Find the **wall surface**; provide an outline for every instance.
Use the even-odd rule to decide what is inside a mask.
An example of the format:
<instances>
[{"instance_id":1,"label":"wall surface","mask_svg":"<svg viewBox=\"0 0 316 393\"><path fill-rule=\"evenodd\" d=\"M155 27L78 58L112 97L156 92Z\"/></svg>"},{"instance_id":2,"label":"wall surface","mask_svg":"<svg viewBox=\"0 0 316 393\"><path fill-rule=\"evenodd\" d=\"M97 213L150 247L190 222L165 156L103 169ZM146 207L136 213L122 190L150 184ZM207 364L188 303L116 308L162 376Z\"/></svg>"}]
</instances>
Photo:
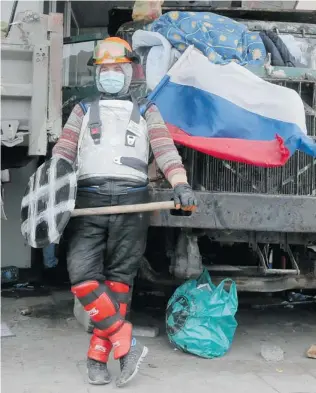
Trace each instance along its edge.
<instances>
[{"instance_id":1,"label":"wall surface","mask_svg":"<svg viewBox=\"0 0 316 393\"><path fill-rule=\"evenodd\" d=\"M307 1L298 1L298 3L296 7L297 10L316 10L316 1L312 1L311 0Z\"/></svg>"},{"instance_id":2,"label":"wall surface","mask_svg":"<svg viewBox=\"0 0 316 393\"><path fill-rule=\"evenodd\" d=\"M245 7L260 9L288 10L294 9L294 8L298 10L316 10L316 1L312 0L306 0L295 2L297 1L288 1L290 0L282 1L273 1L265 0L261 1L257 0L254 0L250 1L242 1L242 6Z\"/></svg>"},{"instance_id":3,"label":"wall surface","mask_svg":"<svg viewBox=\"0 0 316 393\"><path fill-rule=\"evenodd\" d=\"M40 0L36 1L19 1L16 12L16 16L19 12L29 10L36 12L42 13L43 11L43 4L44 2ZM9 21L10 16L12 8L14 1L10 0L1 0L1 20L7 22Z\"/></svg>"}]
</instances>

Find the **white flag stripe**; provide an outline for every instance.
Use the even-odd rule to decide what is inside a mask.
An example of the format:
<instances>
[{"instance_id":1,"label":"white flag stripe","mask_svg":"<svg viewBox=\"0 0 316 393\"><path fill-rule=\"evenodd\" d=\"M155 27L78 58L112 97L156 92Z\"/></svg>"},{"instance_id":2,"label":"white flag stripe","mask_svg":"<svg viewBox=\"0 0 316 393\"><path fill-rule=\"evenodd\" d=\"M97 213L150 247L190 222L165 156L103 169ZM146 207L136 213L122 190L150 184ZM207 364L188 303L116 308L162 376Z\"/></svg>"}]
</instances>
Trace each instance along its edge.
<instances>
[{"instance_id":1,"label":"white flag stripe","mask_svg":"<svg viewBox=\"0 0 316 393\"><path fill-rule=\"evenodd\" d=\"M190 45L175 65L169 70L168 74L171 82L178 84L197 88L204 91L221 97L240 107L253 113L273 119L294 124L298 126L304 134L307 134L304 105L298 93L291 89L270 83L264 80L245 68L233 62L226 65L219 65L211 63L203 54L192 46Z\"/></svg>"}]
</instances>

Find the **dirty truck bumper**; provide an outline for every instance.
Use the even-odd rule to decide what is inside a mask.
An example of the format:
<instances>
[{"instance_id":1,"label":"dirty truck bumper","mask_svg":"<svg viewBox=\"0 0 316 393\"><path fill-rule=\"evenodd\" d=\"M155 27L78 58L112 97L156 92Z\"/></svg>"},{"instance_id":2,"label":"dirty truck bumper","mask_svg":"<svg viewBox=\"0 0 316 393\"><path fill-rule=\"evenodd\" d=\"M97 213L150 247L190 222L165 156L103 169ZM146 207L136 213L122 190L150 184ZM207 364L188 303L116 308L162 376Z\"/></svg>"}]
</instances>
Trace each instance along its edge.
<instances>
[{"instance_id":1,"label":"dirty truck bumper","mask_svg":"<svg viewBox=\"0 0 316 393\"><path fill-rule=\"evenodd\" d=\"M151 226L162 227L175 227L194 228L218 230L237 230L275 232L283 232L316 233L316 197L308 196L271 195L236 193L222 193L197 191L198 207L197 211L189 217L173 215L168 211L160 211L154 212L151 216ZM172 199L172 190L152 189L151 196L152 201L163 201Z\"/></svg>"}]
</instances>

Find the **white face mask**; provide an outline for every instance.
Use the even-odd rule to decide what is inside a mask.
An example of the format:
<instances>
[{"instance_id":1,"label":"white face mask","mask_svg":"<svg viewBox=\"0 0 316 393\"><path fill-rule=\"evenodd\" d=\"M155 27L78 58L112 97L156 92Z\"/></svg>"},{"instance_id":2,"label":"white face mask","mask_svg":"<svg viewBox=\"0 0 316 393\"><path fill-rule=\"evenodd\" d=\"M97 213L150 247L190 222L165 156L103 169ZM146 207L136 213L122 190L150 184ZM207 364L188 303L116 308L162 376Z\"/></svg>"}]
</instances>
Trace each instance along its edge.
<instances>
[{"instance_id":1,"label":"white face mask","mask_svg":"<svg viewBox=\"0 0 316 393\"><path fill-rule=\"evenodd\" d=\"M105 92L112 94L118 93L119 92L123 89L125 81L125 76L123 73L112 70L108 70L110 71L104 71L100 73L100 75L99 80L101 85Z\"/></svg>"}]
</instances>

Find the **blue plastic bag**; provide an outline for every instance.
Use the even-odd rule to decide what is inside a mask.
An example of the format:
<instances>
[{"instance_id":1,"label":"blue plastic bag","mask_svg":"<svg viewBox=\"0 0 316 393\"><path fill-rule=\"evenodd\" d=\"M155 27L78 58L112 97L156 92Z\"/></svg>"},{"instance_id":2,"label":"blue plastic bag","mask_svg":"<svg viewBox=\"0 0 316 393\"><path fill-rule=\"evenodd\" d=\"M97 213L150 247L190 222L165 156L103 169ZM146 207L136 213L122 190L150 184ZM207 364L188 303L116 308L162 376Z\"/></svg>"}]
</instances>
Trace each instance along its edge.
<instances>
[{"instance_id":1,"label":"blue plastic bag","mask_svg":"<svg viewBox=\"0 0 316 393\"><path fill-rule=\"evenodd\" d=\"M166 319L167 332L170 342L183 351L205 358L211 358L223 356L228 351L231 346L237 326L237 322L235 316L238 306L238 301L236 285L232 280L228 279L224 280L216 287L212 282L207 270L205 270L197 280L190 280L186 282L178 288L170 299L167 306ZM224 289L225 283L231 282L229 293Z\"/></svg>"}]
</instances>

